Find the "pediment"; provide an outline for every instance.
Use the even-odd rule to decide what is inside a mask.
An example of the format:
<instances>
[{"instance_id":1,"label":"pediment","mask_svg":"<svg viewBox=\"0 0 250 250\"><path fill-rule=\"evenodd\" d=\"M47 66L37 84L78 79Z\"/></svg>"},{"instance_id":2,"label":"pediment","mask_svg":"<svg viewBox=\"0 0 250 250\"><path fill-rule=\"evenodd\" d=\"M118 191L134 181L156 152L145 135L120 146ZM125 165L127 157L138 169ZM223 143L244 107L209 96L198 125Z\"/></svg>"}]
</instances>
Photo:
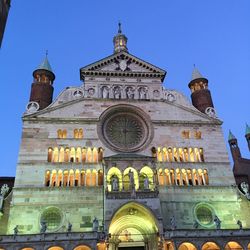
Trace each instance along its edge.
<instances>
[{"instance_id":1,"label":"pediment","mask_svg":"<svg viewBox=\"0 0 250 250\"><path fill-rule=\"evenodd\" d=\"M81 79L84 79L85 76L99 75L110 76L123 76L130 77L128 76L143 77L148 77L161 78L162 82L166 74L166 71L145 61L134 56L126 52L119 52L121 53L116 53L101 60L81 68L80 70L81 74Z\"/></svg>"}]
</instances>

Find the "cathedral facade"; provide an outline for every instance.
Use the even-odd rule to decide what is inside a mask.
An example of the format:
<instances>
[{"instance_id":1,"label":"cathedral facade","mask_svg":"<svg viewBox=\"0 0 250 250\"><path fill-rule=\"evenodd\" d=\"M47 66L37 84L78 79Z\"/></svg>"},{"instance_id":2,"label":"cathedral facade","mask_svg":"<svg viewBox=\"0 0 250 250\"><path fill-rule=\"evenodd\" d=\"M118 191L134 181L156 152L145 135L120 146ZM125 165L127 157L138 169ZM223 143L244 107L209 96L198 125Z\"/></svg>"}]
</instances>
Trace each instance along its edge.
<instances>
[{"instance_id":1,"label":"cathedral facade","mask_svg":"<svg viewBox=\"0 0 250 250\"><path fill-rule=\"evenodd\" d=\"M250 249L250 207L248 185L240 191L236 183L230 165L221 127L222 122L216 115L208 85L208 80L195 68L188 86L191 92L192 104L182 93L162 87L167 72L129 53L127 47L127 39L119 27L118 34L113 38L114 54L81 68L80 75L83 85L76 87L67 87L53 100L53 85L55 77L47 57L33 73L30 99L23 117L22 137L14 186L11 192L3 184L1 193L2 211L0 218L0 250L7 250L86 250L90 249L135 250L177 249L181 250Z\"/></svg>"}]
</instances>

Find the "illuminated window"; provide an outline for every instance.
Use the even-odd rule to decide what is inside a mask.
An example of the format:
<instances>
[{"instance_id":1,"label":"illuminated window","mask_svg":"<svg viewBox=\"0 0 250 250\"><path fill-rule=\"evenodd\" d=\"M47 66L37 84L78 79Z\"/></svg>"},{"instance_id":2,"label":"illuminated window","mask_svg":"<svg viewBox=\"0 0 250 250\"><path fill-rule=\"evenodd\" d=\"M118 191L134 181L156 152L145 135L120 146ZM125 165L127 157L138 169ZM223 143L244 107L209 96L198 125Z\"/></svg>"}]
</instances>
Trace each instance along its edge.
<instances>
[{"instance_id":1,"label":"illuminated window","mask_svg":"<svg viewBox=\"0 0 250 250\"><path fill-rule=\"evenodd\" d=\"M69 148L65 148L65 152L64 159L65 162L69 162L70 156L70 152Z\"/></svg>"},{"instance_id":2,"label":"illuminated window","mask_svg":"<svg viewBox=\"0 0 250 250\"><path fill-rule=\"evenodd\" d=\"M194 156L194 152L193 148L189 148L189 158L191 162L194 162L195 161Z\"/></svg>"},{"instance_id":3,"label":"illuminated window","mask_svg":"<svg viewBox=\"0 0 250 250\"><path fill-rule=\"evenodd\" d=\"M167 150L168 154L168 160L171 162L173 162L173 157L172 148L169 147Z\"/></svg>"},{"instance_id":4,"label":"illuminated window","mask_svg":"<svg viewBox=\"0 0 250 250\"><path fill-rule=\"evenodd\" d=\"M98 186L103 186L103 171L102 170L98 170Z\"/></svg>"},{"instance_id":5,"label":"illuminated window","mask_svg":"<svg viewBox=\"0 0 250 250\"><path fill-rule=\"evenodd\" d=\"M159 185L164 185L164 177L162 169L159 169L158 172L158 177Z\"/></svg>"},{"instance_id":6,"label":"illuminated window","mask_svg":"<svg viewBox=\"0 0 250 250\"><path fill-rule=\"evenodd\" d=\"M79 147L77 147L75 161L77 163L81 162L81 148Z\"/></svg>"},{"instance_id":7,"label":"illuminated window","mask_svg":"<svg viewBox=\"0 0 250 250\"><path fill-rule=\"evenodd\" d=\"M176 185L182 185L180 175L180 171L178 167L175 172L176 172Z\"/></svg>"},{"instance_id":8,"label":"illuminated window","mask_svg":"<svg viewBox=\"0 0 250 250\"><path fill-rule=\"evenodd\" d=\"M185 169L181 169L182 181L183 185L188 185L188 183L187 174Z\"/></svg>"},{"instance_id":9,"label":"illuminated window","mask_svg":"<svg viewBox=\"0 0 250 250\"><path fill-rule=\"evenodd\" d=\"M76 250L91 250L91 248L87 246L83 245L79 246L73 249ZM106 245L105 244L105 248L102 249L106 249ZM99 250L99 248L97 249Z\"/></svg>"},{"instance_id":10,"label":"illuminated window","mask_svg":"<svg viewBox=\"0 0 250 250\"><path fill-rule=\"evenodd\" d=\"M53 151L53 162L58 162L59 158L58 160L59 154L58 149L56 146Z\"/></svg>"},{"instance_id":11,"label":"illuminated window","mask_svg":"<svg viewBox=\"0 0 250 250\"><path fill-rule=\"evenodd\" d=\"M71 169L69 172L69 186L72 187L74 186L74 171Z\"/></svg>"},{"instance_id":12,"label":"illuminated window","mask_svg":"<svg viewBox=\"0 0 250 250\"><path fill-rule=\"evenodd\" d=\"M204 162L204 158L203 149L201 147L199 150L201 162Z\"/></svg>"},{"instance_id":13,"label":"illuminated window","mask_svg":"<svg viewBox=\"0 0 250 250\"><path fill-rule=\"evenodd\" d=\"M189 161L189 155L187 147L186 149L185 147L183 151L184 155L184 161L187 162Z\"/></svg>"},{"instance_id":14,"label":"illuminated window","mask_svg":"<svg viewBox=\"0 0 250 250\"><path fill-rule=\"evenodd\" d=\"M206 185L209 185L209 181L207 169L203 169L205 170L203 171Z\"/></svg>"},{"instance_id":15,"label":"illuminated window","mask_svg":"<svg viewBox=\"0 0 250 250\"><path fill-rule=\"evenodd\" d=\"M83 137L83 129L74 129L74 138L77 139L82 139Z\"/></svg>"},{"instance_id":16,"label":"illuminated window","mask_svg":"<svg viewBox=\"0 0 250 250\"><path fill-rule=\"evenodd\" d=\"M91 171L88 169L86 172L86 186L91 186Z\"/></svg>"},{"instance_id":17,"label":"illuminated window","mask_svg":"<svg viewBox=\"0 0 250 250\"><path fill-rule=\"evenodd\" d=\"M50 171L46 171L45 178L45 186L49 187L50 185Z\"/></svg>"},{"instance_id":18,"label":"illuminated window","mask_svg":"<svg viewBox=\"0 0 250 250\"><path fill-rule=\"evenodd\" d=\"M194 134L195 139L201 139L201 131L195 131Z\"/></svg>"},{"instance_id":19,"label":"illuminated window","mask_svg":"<svg viewBox=\"0 0 250 250\"><path fill-rule=\"evenodd\" d=\"M162 162L162 152L160 147L158 147L157 154L157 160L160 162Z\"/></svg>"},{"instance_id":20,"label":"illuminated window","mask_svg":"<svg viewBox=\"0 0 250 250\"><path fill-rule=\"evenodd\" d=\"M47 230L50 231L54 231L58 229L61 225L63 216L59 208L54 207L50 207L50 208L45 209L41 215L40 223L45 222L47 226Z\"/></svg>"},{"instance_id":21,"label":"illuminated window","mask_svg":"<svg viewBox=\"0 0 250 250\"><path fill-rule=\"evenodd\" d=\"M48 150L48 160L47 158L48 162L52 162L53 150L54 149L50 148Z\"/></svg>"},{"instance_id":22,"label":"illuminated window","mask_svg":"<svg viewBox=\"0 0 250 250\"><path fill-rule=\"evenodd\" d=\"M166 162L168 161L168 156L167 149L165 146L162 151L163 153L163 161Z\"/></svg>"},{"instance_id":23,"label":"illuminated window","mask_svg":"<svg viewBox=\"0 0 250 250\"><path fill-rule=\"evenodd\" d=\"M182 138L185 139L189 139L190 137L190 132L188 130L184 130L183 132L182 130Z\"/></svg>"},{"instance_id":24,"label":"illuminated window","mask_svg":"<svg viewBox=\"0 0 250 250\"><path fill-rule=\"evenodd\" d=\"M171 178L170 173L168 169L165 169L166 185L171 185Z\"/></svg>"},{"instance_id":25,"label":"illuminated window","mask_svg":"<svg viewBox=\"0 0 250 250\"><path fill-rule=\"evenodd\" d=\"M62 170L60 170L58 171L57 182L57 186L61 187L63 184L63 174Z\"/></svg>"},{"instance_id":26,"label":"illuminated window","mask_svg":"<svg viewBox=\"0 0 250 250\"><path fill-rule=\"evenodd\" d=\"M56 174L57 176L56 170L54 170L52 171L51 182L51 186L55 187L56 185Z\"/></svg>"},{"instance_id":27,"label":"illuminated window","mask_svg":"<svg viewBox=\"0 0 250 250\"><path fill-rule=\"evenodd\" d=\"M69 176L69 173L66 169L63 173L63 185L64 187L68 186L69 178L68 180Z\"/></svg>"},{"instance_id":28,"label":"illuminated window","mask_svg":"<svg viewBox=\"0 0 250 250\"><path fill-rule=\"evenodd\" d=\"M75 148L73 147L71 147L70 152L70 162L75 162Z\"/></svg>"},{"instance_id":29,"label":"illuminated window","mask_svg":"<svg viewBox=\"0 0 250 250\"><path fill-rule=\"evenodd\" d=\"M93 163L97 163L98 161L98 152L96 147L95 146L92 150L92 154L93 156L92 161Z\"/></svg>"},{"instance_id":30,"label":"illuminated window","mask_svg":"<svg viewBox=\"0 0 250 250\"><path fill-rule=\"evenodd\" d=\"M86 162L91 163L93 159L92 150L91 148L87 148L86 161Z\"/></svg>"},{"instance_id":31,"label":"illuminated window","mask_svg":"<svg viewBox=\"0 0 250 250\"><path fill-rule=\"evenodd\" d=\"M192 174L192 173L191 169L187 169L187 173L188 183L189 185L193 185Z\"/></svg>"},{"instance_id":32,"label":"illuminated window","mask_svg":"<svg viewBox=\"0 0 250 250\"><path fill-rule=\"evenodd\" d=\"M188 242L185 242L181 244L178 248L178 250L197 250L197 249L193 244Z\"/></svg>"},{"instance_id":33,"label":"illuminated window","mask_svg":"<svg viewBox=\"0 0 250 250\"><path fill-rule=\"evenodd\" d=\"M152 153L152 157L157 157L157 151L155 147L152 147L151 151ZM158 160L158 159L157 158L157 160Z\"/></svg>"},{"instance_id":34,"label":"illuminated window","mask_svg":"<svg viewBox=\"0 0 250 250\"><path fill-rule=\"evenodd\" d=\"M85 172L83 169L81 172L81 177L80 178L81 182L81 186L85 186Z\"/></svg>"},{"instance_id":35,"label":"illuminated window","mask_svg":"<svg viewBox=\"0 0 250 250\"><path fill-rule=\"evenodd\" d=\"M59 129L58 131L57 129L57 138L61 139L66 138L67 138L67 132L64 128L64 130Z\"/></svg>"},{"instance_id":36,"label":"illuminated window","mask_svg":"<svg viewBox=\"0 0 250 250\"><path fill-rule=\"evenodd\" d=\"M97 172L94 168L94 170L92 170L92 173L91 180L92 178L91 183L92 186L96 186L97 184Z\"/></svg>"},{"instance_id":37,"label":"illuminated window","mask_svg":"<svg viewBox=\"0 0 250 250\"><path fill-rule=\"evenodd\" d=\"M220 250L220 248L216 243L212 242L207 242L204 244L203 245L201 250Z\"/></svg>"},{"instance_id":38,"label":"illuminated window","mask_svg":"<svg viewBox=\"0 0 250 250\"><path fill-rule=\"evenodd\" d=\"M174 185L175 185L175 178L174 169L171 169L170 172L170 176L171 184Z\"/></svg>"},{"instance_id":39,"label":"illuminated window","mask_svg":"<svg viewBox=\"0 0 250 250\"><path fill-rule=\"evenodd\" d=\"M75 177L74 184L76 187L79 186L80 182L80 171L77 169L75 172Z\"/></svg>"},{"instance_id":40,"label":"illuminated window","mask_svg":"<svg viewBox=\"0 0 250 250\"><path fill-rule=\"evenodd\" d=\"M103 158L103 149L102 148L98 148L98 162L102 162Z\"/></svg>"},{"instance_id":41,"label":"illuminated window","mask_svg":"<svg viewBox=\"0 0 250 250\"><path fill-rule=\"evenodd\" d=\"M225 247L225 250L243 250L243 248L239 243L232 241L230 242L228 242Z\"/></svg>"},{"instance_id":42,"label":"illuminated window","mask_svg":"<svg viewBox=\"0 0 250 250\"><path fill-rule=\"evenodd\" d=\"M82 148L82 162L85 163L86 161L86 148Z\"/></svg>"},{"instance_id":43,"label":"illuminated window","mask_svg":"<svg viewBox=\"0 0 250 250\"><path fill-rule=\"evenodd\" d=\"M59 162L64 162L64 149L65 148L61 147L59 153Z\"/></svg>"}]
</instances>

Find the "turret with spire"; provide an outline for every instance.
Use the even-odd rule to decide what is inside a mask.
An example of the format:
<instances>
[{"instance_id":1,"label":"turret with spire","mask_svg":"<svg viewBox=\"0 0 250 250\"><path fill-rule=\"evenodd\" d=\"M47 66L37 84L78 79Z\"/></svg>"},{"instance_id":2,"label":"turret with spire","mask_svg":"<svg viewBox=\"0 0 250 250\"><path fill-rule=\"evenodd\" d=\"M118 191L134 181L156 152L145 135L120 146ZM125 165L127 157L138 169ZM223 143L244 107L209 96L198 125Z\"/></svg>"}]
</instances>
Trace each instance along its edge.
<instances>
[{"instance_id":1,"label":"turret with spire","mask_svg":"<svg viewBox=\"0 0 250 250\"><path fill-rule=\"evenodd\" d=\"M205 113L205 110L209 107L213 108L214 107L210 91L208 88L208 80L201 75L201 74L195 66L194 64L194 68L192 74L192 78L188 86L189 86L190 89L192 93L191 96L193 106L197 108L200 111L204 113Z\"/></svg>"},{"instance_id":2,"label":"turret with spire","mask_svg":"<svg viewBox=\"0 0 250 250\"><path fill-rule=\"evenodd\" d=\"M250 150L250 128L248 124L246 124L245 138L246 138L248 144L249 152Z\"/></svg>"},{"instance_id":3,"label":"turret with spire","mask_svg":"<svg viewBox=\"0 0 250 250\"><path fill-rule=\"evenodd\" d=\"M229 130L228 141L230 148L231 152L234 162L238 160L240 157L241 159L241 155L240 148L238 147L238 143L236 137L232 134L231 130Z\"/></svg>"},{"instance_id":4,"label":"turret with spire","mask_svg":"<svg viewBox=\"0 0 250 250\"><path fill-rule=\"evenodd\" d=\"M39 104L39 108L40 110L45 108L49 105L51 104L53 97L53 89L54 91L53 84L54 79L55 81L55 76L48 60L48 54L46 51L46 55L45 58L35 71L33 73L33 82L31 88L30 98L30 102L33 101L38 103Z\"/></svg>"},{"instance_id":5,"label":"turret with spire","mask_svg":"<svg viewBox=\"0 0 250 250\"><path fill-rule=\"evenodd\" d=\"M127 40L128 40L126 36L123 33L122 35L121 24L119 21L118 26L118 33L113 39L114 49L114 53L118 53L122 51L128 52L127 45Z\"/></svg>"}]
</instances>

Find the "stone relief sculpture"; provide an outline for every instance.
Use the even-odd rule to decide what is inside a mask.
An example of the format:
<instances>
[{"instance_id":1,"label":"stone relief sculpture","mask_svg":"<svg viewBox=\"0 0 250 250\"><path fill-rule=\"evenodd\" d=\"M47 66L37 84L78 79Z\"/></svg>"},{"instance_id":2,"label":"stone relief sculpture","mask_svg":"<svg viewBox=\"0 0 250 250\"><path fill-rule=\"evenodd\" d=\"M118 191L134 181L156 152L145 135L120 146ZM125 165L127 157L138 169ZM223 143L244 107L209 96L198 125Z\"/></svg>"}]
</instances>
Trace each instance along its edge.
<instances>
[{"instance_id":1,"label":"stone relief sculpture","mask_svg":"<svg viewBox=\"0 0 250 250\"><path fill-rule=\"evenodd\" d=\"M126 95L128 99L134 99L134 92L135 90L131 87L127 87L126 91Z\"/></svg>"},{"instance_id":2,"label":"stone relief sculpture","mask_svg":"<svg viewBox=\"0 0 250 250\"><path fill-rule=\"evenodd\" d=\"M106 99L109 98L109 87L107 86L103 86L102 89L102 98Z\"/></svg>"},{"instance_id":3,"label":"stone relief sculpture","mask_svg":"<svg viewBox=\"0 0 250 250\"><path fill-rule=\"evenodd\" d=\"M119 189L118 185L118 181L116 177L115 176L112 180L112 191L118 191Z\"/></svg>"},{"instance_id":4,"label":"stone relief sculpture","mask_svg":"<svg viewBox=\"0 0 250 250\"><path fill-rule=\"evenodd\" d=\"M149 189L149 180L147 176L146 176L144 180L144 189L147 190Z\"/></svg>"},{"instance_id":5,"label":"stone relief sculpture","mask_svg":"<svg viewBox=\"0 0 250 250\"><path fill-rule=\"evenodd\" d=\"M117 87L114 87L113 91L114 95L114 98L117 99L121 99L121 88L119 86L115 86Z\"/></svg>"},{"instance_id":6,"label":"stone relief sculpture","mask_svg":"<svg viewBox=\"0 0 250 250\"><path fill-rule=\"evenodd\" d=\"M130 184L131 189L133 190L135 186L134 179L134 174L132 170L130 169L128 174L129 178Z\"/></svg>"},{"instance_id":7,"label":"stone relief sculpture","mask_svg":"<svg viewBox=\"0 0 250 250\"><path fill-rule=\"evenodd\" d=\"M244 182L243 181L240 185L240 187L243 193L246 197L246 198L250 200L249 186L248 183Z\"/></svg>"},{"instance_id":8,"label":"stone relief sculpture","mask_svg":"<svg viewBox=\"0 0 250 250\"><path fill-rule=\"evenodd\" d=\"M147 99L147 89L145 87L141 87L139 90L139 99L143 100L146 99Z\"/></svg>"}]
</instances>

